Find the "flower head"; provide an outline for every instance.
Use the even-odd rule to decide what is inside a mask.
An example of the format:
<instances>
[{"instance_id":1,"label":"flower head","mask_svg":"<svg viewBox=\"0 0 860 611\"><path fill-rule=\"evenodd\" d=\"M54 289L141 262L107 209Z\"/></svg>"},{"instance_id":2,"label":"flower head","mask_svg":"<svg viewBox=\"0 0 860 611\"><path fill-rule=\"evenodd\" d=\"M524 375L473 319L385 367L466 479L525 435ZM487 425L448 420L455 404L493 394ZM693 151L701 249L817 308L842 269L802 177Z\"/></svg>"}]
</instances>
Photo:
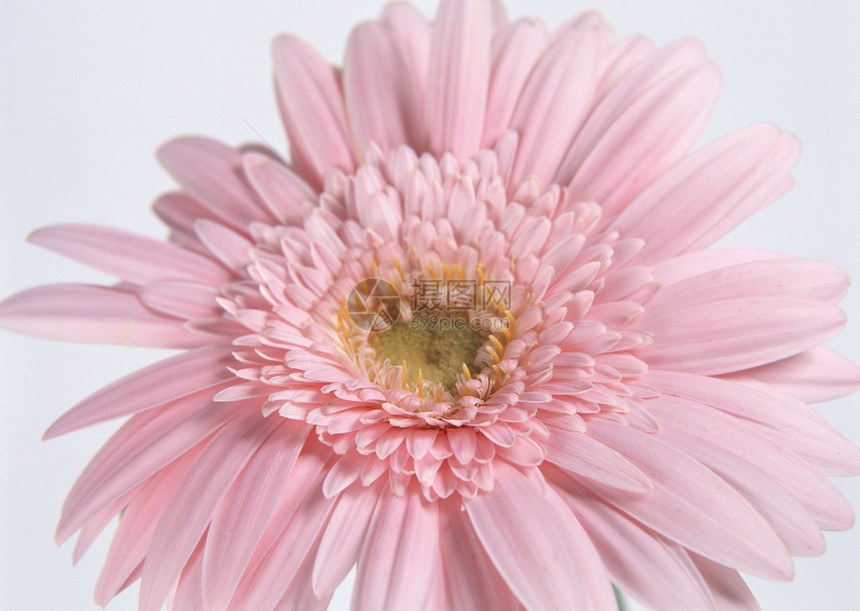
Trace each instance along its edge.
<instances>
[{"instance_id":1,"label":"flower head","mask_svg":"<svg viewBox=\"0 0 860 611\"><path fill-rule=\"evenodd\" d=\"M720 78L698 42L685 39L658 49L641 36L616 41L600 17L589 12L550 34L539 20L508 21L496 3L443 1L432 24L407 4L389 4L379 20L356 26L340 73L294 36L279 37L274 45L277 98L290 144L290 162L262 148L236 149L202 138L180 138L162 147L159 158L181 187L154 204L172 234L166 243L102 227L65 225L38 230L30 240L118 277L116 286L54 285L24 291L0 304L0 323L10 329L59 339L179 348L183 352L111 384L73 408L47 431L51 437L108 419L131 416L85 469L66 501L57 534L61 542L80 529L87 541L115 515L121 516L95 595L100 604L140 577L140 608L254 609L322 607L356 564L355 609L529 609L612 608L611 581L652 608L756 606L738 571L779 580L793 576L792 557L823 553L822 531L850 528L853 512L825 476L860 474L860 453L805 404L849 393L860 381L856 367L821 345L845 324L837 303L848 287L845 274L830 265L757 250L708 248L719 238L788 189L799 142L773 125L754 125L690 153L713 106Z\"/></svg>"}]
</instances>

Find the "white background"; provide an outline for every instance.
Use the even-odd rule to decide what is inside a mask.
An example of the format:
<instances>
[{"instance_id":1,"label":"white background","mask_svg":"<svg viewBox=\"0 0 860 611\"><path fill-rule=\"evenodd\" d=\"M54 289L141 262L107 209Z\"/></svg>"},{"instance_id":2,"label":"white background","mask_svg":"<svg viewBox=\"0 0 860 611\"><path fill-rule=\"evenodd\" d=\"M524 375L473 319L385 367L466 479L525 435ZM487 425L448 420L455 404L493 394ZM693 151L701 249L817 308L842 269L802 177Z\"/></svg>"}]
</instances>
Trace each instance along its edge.
<instances>
[{"instance_id":1,"label":"white background","mask_svg":"<svg viewBox=\"0 0 860 611\"><path fill-rule=\"evenodd\" d=\"M152 156L158 144L180 133L202 133L233 144L259 139L253 129L282 151L285 145L271 94L268 42L280 30L298 33L339 64L350 25L376 15L382 2L253 1L245 3L218 1L79 2L4 0L0 14L0 295L40 283L65 280L103 282L109 279L22 242L35 227L58 222L90 222L122 227L160 238L165 232L148 210L149 201L172 185ZM620 36L641 30L660 44L687 34L702 38L724 73L724 89L704 141L757 121L773 121L800 135L806 147L795 173L797 185L787 196L734 233L729 243L769 248L838 263L860 278L857 237L860 187L860 10L854 0L819 2L746 2L654 1L639 3L605 0L598 7ZM0 333L0 608L14 610L94 610L91 593L108 541L103 537L76 568L71 568L71 544L56 550L51 537L63 496L89 458L115 427L113 423L40 444L40 433L69 406L106 383L163 355L154 350L68 345ZM791 585L751 581L764 609L856 609L860 603L860 533L828 534L829 551L824 558L797 561L798 577ZM510 15L537 14L554 26L587 5L533 0L508 3ZM855 289L843 303L853 320L832 346L860 361L860 291ZM860 442L860 416L855 398L820 406L827 417L855 442ZM111 611L136 608L136 586L109 605ZM860 481L836 482L860 510ZM435 11L432 1L420 3L426 15ZM347 593L333 607L346 608Z\"/></svg>"}]
</instances>

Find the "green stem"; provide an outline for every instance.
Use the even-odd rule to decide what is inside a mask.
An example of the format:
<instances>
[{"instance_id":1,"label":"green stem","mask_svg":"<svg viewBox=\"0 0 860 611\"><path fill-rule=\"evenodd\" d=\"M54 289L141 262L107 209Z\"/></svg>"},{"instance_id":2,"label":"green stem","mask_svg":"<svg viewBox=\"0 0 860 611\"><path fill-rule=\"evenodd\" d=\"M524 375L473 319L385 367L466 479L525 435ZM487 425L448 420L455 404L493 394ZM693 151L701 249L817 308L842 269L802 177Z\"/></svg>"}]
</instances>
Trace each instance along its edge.
<instances>
[{"instance_id":1,"label":"green stem","mask_svg":"<svg viewBox=\"0 0 860 611\"><path fill-rule=\"evenodd\" d=\"M624 595L620 589L613 585L613 589L617 603L618 607L618 611L625 611L626 608Z\"/></svg>"}]
</instances>

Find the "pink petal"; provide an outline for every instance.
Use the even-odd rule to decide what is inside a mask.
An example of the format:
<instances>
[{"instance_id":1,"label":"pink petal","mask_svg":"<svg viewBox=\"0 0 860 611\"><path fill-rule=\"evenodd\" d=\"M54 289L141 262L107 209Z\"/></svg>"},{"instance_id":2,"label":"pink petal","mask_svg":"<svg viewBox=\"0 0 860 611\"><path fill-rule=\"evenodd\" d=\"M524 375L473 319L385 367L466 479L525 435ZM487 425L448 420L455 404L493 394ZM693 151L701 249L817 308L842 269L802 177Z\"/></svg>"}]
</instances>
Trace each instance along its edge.
<instances>
[{"instance_id":1,"label":"pink petal","mask_svg":"<svg viewBox=\"0 0 860 611\"><path fill-rule=\"evenodd\" d=\"M166 281L150 284L138 291L138 295L143 304L150 308L166 315L187 320L205 318L216 318L221 315L223 311L216 300L219 295L218 289L208 285L176 281Z\"/></svg>"},{"instance_id":2,"label":"pink petal","mask_svg":"<svg viewBox=\"0 0 860 611\"><path fill-rule=\"evenodd\" d=\"M583 143L585 148L571 159L570 154L561 167L583 160L569 185L569 192L574 201L595 201L601 204L604 219L612 219L638 195L643 188L675 164L680 157L687 152L697 139L711 111L719 86L719 73L712 63L704 63L686 70L674 73L649 89L616 119L592 142ZM643 237L634 232L623 234L629 237Z\"/></svg>"},{"instance_id":3,"label":"pink petal","mask_svg":"<svg viewBox=\"0 0 860 611\"><path fill-rule=\"evenodd\" d=\"M738 456L712 440L710 435L697 435L670 417L661 418L661 438L705 465L737 489L769 523L793 556L815 556L825 552L825 542L817 526L801 504L797 501L773 479L753 463Z\"/></svg>"},{"instance_id":4,"label":"pink petal","mask_svg":"<svg viewBox=\"0 0 860 611\"><path fill-rule=\"evenodd\" d=\"M90 462L79 477L65 501L56 536L58 542L64 541L92 515L107 504L175 460L239 413L242 404L215 404L211 402L212 390L208 389L176 400L157 410L151 410L134 416L115 433Z\"/></svg>"},{"instance_id":5,"label":"pink petal","mask_svg":"<svg viewBox=\"0 0 860 611\"><path fill-rule=\"evenodd\" d=\"M588 151L610 127L635 105L637 100L662 82L705 61L703 45L695 39L677 40L654 52L651 43L634 38L631 42L634 50L646 55L632 66L626 64L636 60L625 53L616 57L613 70L626 70L613 86L606 90L606 83L602 83L597 92L603 93L566 155L559 179L562 183L569 182L582 164ZM627 46L620 41L612 45L628 51ZM602 54L601 63L612 60ZM613 54L619 51L612 49Z\"/></svg>"},{"instance_id":6,"label":"pink petal","mask_svg":"<svg viewBox=\"0 0 860 611\"><path fill-rule=\"evenodd\" d=\"M316 594L322 597L330 596L349 572L358 557L381 491L379 486L368 487L353 486L340 494L322 536L313 570L313 588Z\"/></svg>"},{"instance_id":7,"label":"pink petal","mask_svg":"<svg viewBox=\"0 0 860 611\"><path fill-rule=\"evenodd\" d=\"M576 473L614 487L633 492L650 492L653 486L647 475L614 450L584 434L565 431L557 428L552 428L549 437L541 442L547 450L547 460L569 472Z\"/></svg>"},{"instance_id":8,"label":"pink petal","mask_svg":"<svg viewBox=\"0 0 860 611\"><path fill-rule=\"evenodd\" d=\"M461 464L465 465L472 461L475 454L477 446L477 433L470 427L454 428L448 430L447 435L448 440L455 457Z\"/></svg>"},{"instance_id":9,"label":"pink petal","mask_svg":"<svg viewBox=\"0 0 860 611\"><path fill-rule=\"evenodd\" d=\"M764 205L785 179L799 151L799 145L793 137L783 134L773 125L757 125L728 135L695 152L656 181L625 209L611 225L624 235L642 238L647 242L635 259L640 263L652 263L689 250L702 236L710 235L713 239L696 247L702 248L733 227L736 222L721 232L716 231L730 216L734 221L737 210L743 212L744 218Z\"/></svg>"},{"instance_id":10,"label":"pink petal","mask_svg":"<svg viewBox=\"0 0 860 611\"><path fill-rule=\"evenodd\" d=\"M276 86L280 111L290 145L292 161L301 177L316 190L320 188L329 169L336 167L348 173L354 169L354 153L351 143L338 74L332 66L305 42L291 35L280 35L273 43Z\"/></svg>"},{"instance_id":11,"label":"pink petal","mask_svg":"<svg viewBox=\"0 0 860 611\"><path fill-rule=\"evenodd\" d=\"M579 480L595 493L644 524L682 545L729 566L770 579L790 579L794 573L791 558L781 542L767 523L737 491L707 468L653 435L643 434L624 425L615 424L592 418L589 422L589 434L620 451L645 472L654 483L655 489L647 495L633 494L587 480Z\"/></svg>"},{"instance_id":12,"label":"pink petal","mask_svg":"<svg viewBox=\"0 0 860 611\"><path fill-rule=\"evenodd\" d=\"M323 485L323 493L326 498L337 498L338 494L348 487L359 477L360 471L360 463L355 454L345 455L339 458L328 472Z\"/></svg>"},{"instance_id":13,"label":"pink petal","mask_svg":"<svg viewBox=\"0 0 860 611\"><path fill-rule=\"evenodd\" d=\"M852 445L850 441L831 427L823 417L803 403L772 389L764 391L702 376L669 374L664 372L652 371L647 376L647 381L668 395L679 397L710 406L743 419L764 424L761 433L807 459L826 475L860 474L860 451Z\"/></svg>"},{"instance_id":14,"label":"pink petal","mask_svg":"<svg viewBox=\"0 0 860 611\"><path fill-rule=\"evenodd\" d=\"M629 593L640 602L653 609L710 608L713 604L707 586L682 548L675 544L665 541L662 537L597 499L587 489L580 489L566 480L564 488L556 488L564 501L585 529L598 551L612 578L625 593ZM550 477L554 480L558 478L569 479L561 473L552 473Z\"/></svg>"},{"instance_id":15,"label":"pink petal","mask_svg":"<svg viewBox=\"0 0 860 611\"><path fill-rule=\"evenodd\" d=\"M774 295L823 303L835 304L843 297L849 286L847 275L837 267L826 263L792 258L763 260L728 266L686 279L662 288L648 304L649 310L658 310L662 313L715 301L758 297L765 298Z\"/></svg>"},{"instance_id":16,"label":"pink petal","mask_svg":"<svg viewBox=\"0 0 860 611\"><path fill-rule=\"evenodd\" d=\"M244 270L252 261L251 251L252 243L241 235L217 222L201 219L195 223L194 229L199 239L214 256L218 258L228 269L236 271Z\"/></svg>"},{"instance_id":17,"label":"pink petal","mask_svg":"<svg viewBox=\"0 0 860 611\"><path fill-rule=\"evenodd\" d=\"M443 0L439 6L431 40L430 59L427 85L425 122L427 126L431 151L438 155L448 151L460 159L469 157L479 150L486 107L490 70L490 41L492 31L489 0Z\"/></svg>"},{"instance_id":18,"label":"pink petal","mask_svg":"<svg viewBox=\"0 0 860 611\"><path fill-rule=\"evenodd\" d=\"M438 504L427 502L414 485L403 497L396 496L387 491L383 492L374 511L360 555L352 600L353 609L397 609L423 611L429 597L436 567L439 531Z\"/></svg>"},{"instance_id":19,"label":"pink petal","mask_svg":"<svg viewBox=\"0 0 860 611\"><path fill-rule=\"evenodd\" d=\"M85 523L80 532L74 547L72 558L72 563L77 564L95 540L114 519L123 511L137 491L133 489L106 506L94 515Z\"/></svg>"},{"instance_id":20,"label":"pink petal","mask_svg":"<svg viewBox=\"0 0 860 611\"><path fill-rule=\"evenodd\" d=\"M601 58L599 74L599 84L596 99L601 100L634 68L642 64L643 60L653 56L655 48L654 44L642 34L632 34L604 45L601 51Z\"/></svg>"},{"instance_id":21,"label":"pink petal","mask_svg":"<svg viewBox=\"0 0 860 611\"><path fill-rule=\"evenodd\" d=\"M243 166L246 177L262 200L281 223L287 225L301 226L307 207L315 206L318 199L317 194L298 175L285 165L265 155L253 152L243 155Z\"/></svg>"},{"instance_id":22,"label":"pink petal","mask_svg":"<svg viewBox=\"0 0 860 611\"><path fill-rule=\"evenodd\" d=\"M72 408L51 425L44 435L45 440L103 421L147 410L231 380L235 377L226 367L233 361L229 347L213 346L189 351L159 362L126 376L95 393Z\"/></svg>"},{"instance_id":23,"label":"pink petal","mask_svg":"<svg viewBox=\"0 0 860 611\"><path fill-rule=\"evenodd\" d=\"M673 418L679 422L683 422L691 434L695 433L742 457L763 471L802 504L821 529L828 530L844 530L850 528L854 521L854 516L850 506L836 487L791 450L792 444L772 440L768 434L768 428L751 423L742 418L734 418L720 412L687 400L667 396L650 402L650 409L656 413L666 414L671 413ZM664 410L659 409L663 404L667 406Z\"/></svg>"},{"instance_id":24,"label":"pink petal","mask_svg":"<svg viewBox=\"0 0 860 611\"><path fill-rule=\"evenodd\" d=\"M153 533L166 503L204 449L205 444L200 444L172 462L142 484L132 500L121 514L118 527L115 532L102 570L97 583L94 596L97 604L104 606L120 591L125 583L145 559Z\"/></svg>"},{"instance_id":25,"label":"pink petal","mask_svg":"<svg viewBox=\"0 0 860 611\"><path fill-rule=\"evenodd\" d=\"M196 137L185 137L173 140L163 145L158 152L158 158L167 170L186 192L217 216L243 232L251 221L271 221L255 193L243 179L241 153L230 147L212 140Z\"/></svg>"},{"instance_id":26,"label":"pink petal","mask_svg":"<svg viewBox=\"0 0 860 611\"><path fill-rule=\"evenodd\" d=\"M514 23L496 34L492 44L492 68L487 100L485 122L482 139L482 145L487 148L491 148L502 134L509 129L515 106L521 91L535 63L545 50L549 40L546 28L540 20L525 18Z\"/></svg>"},{"instance_id":27,"label":"pink petal","mask_svg":"<svg viewBox=\"0 0 860 611\"><path fill-rule=\"evenodd\" d=\"M203 595L202 582L202 575L204 551L207 545L207 538L205 534L199 541L183 569L179 580L167 601L169 611L179 611L183 609L191 609L199 605Z\"/></svg>"},{"instance_id":28,"label":"pink petal","mask_svg":"<svg viewBox=\"0 0 860 611\"><path fill-rule=\"evenodd\" d=\"M586 115L594 94L598 47L597 33L594 29L570 27L559 34L534 67L519 98L511 120L511 127L519 132L520 137L516 160L511 177L512 184L517 184L533 173L542 185L553 183L563 157Z\"/></svg>"},{"instance_id":29,"label":"pink petal","mask_svg":"<svg viewBox=\"0 0 860 611\"><path fill-rule=\"evenodd\" d=\"M653 265L657 279L665 286L675 284L691 278L728 267L750 263L778 259L791 259L789 255L771 251L737 248L712 248L706 250L690 252L659 262Z\"/></svg>"},{"instance_id":30,"label":"pink petal","mask_svg":"<svg viewBox=\"0 0 860 611\"><path fill-rule=\"evenodd\" d=\"M708 585L715 600L716 608L722 611L759 611L760 607L753 594L738 572L694 553L688 553Z\"/></svg>"},{"instance_id":31,"label":"pink petal","mask_svg":"<svg viewBox=\"0 0 860 611\"><path fill-rule=\"evenodd\" d=\"M254 454L223 499L212 518L208 531L205 556L203 566L203 600L207 609L226 609L275 508L276 503L285 485L308 433L308 427L301 423L287 421L279 426Z\"/></svg>"},{"instance_id":32,"label":"pink petal","mask_svg":"<svg viewBox=\"0 0 860 611\"><path fill-rule=\"evenodd\" d=\"M106 287L78 284L53 284L24 290L0 302L0 327L15 332L57 340L90 343L117 344L166 348L191 348L211 343L211 338L187 331L180 320L160 316L146 309L134 293Z\"/></svg>"},{"instance_id":33,"label":"pink petal","mask_svg":"<svg viewBox=\"0 0 860 611\"><path fill-rule=\"evenodd\" d=\"M144 566L141 582L139 605L145 611L159 609L173 586L216 511L219 503L230 486L277 423L264 419L254 410L247 411L216 434L174 494L167 502L155 531Z\"/></svg>"},{"instance_id":34,"label":"pink petal","mask_svg":"<svg viewBox=\"0 0 860 611\"><path fill-rule=\"evenodd\" d=\"M586 593L587 603L584 608L594 611L599 611L603 609L612 609L617 603L606 568L587 532L556 491L550 487L546 491L547 499L560 518L559 527L559 534L564 536L576 555L576 570L580 575L583 589Z\"/></svg>"},{"instance_id":35,"label":"pink petal","mask_svg":"<svg viewBox=\"0 0 860 611\"><path fill-rule=\"evenodd\" d=\"M172 244L116 229L87 225L69 225L47 226L34 232L27 238L30 242L51 250L128 282L141 285L162 280L174 279L190 280L217 285L229 280L231 275L210 259Z\"/></svg>"},{"instance_id":36,"label":"pink petal","mask_svg":"<svg viewBox=\"0 0 860 611\"><path fill-rule=\"evenodd\" d=\"M580 570L571 571L570 567L578 567L576 546L579 542L571 539L568 533L558 527L563 518L546 498L540 488L516 468L502 461L494 461L495 484L491 492L478 495L464 504L473 527L489 557L510 588L528 610L550 609L587 608L590 592L584 591ZM523 528L525 524L539 525L535 528Z\"/></svg>"},{"instance_id":37,"label":"pink petal","mask_svg":"<svg viewBox=\"0 0 860 611\"><path fill-rule=\"evenodd\" d=\"M185 248L208 256L208 252L199 242L193 230L194 223L201 218L207 218L211 220L221 220L201 204L183 192L170 192L159 197L153 204L153 212L167 225L171 228L170 241Z\"/></svg>"},{"instance_id":38,"label":"pink petal","mask_svg":"<svg viewBox=\"0 0 860 611\"><path fill-rule=\"evenodd\" d=\"M752 297L699 304L666 313L658 309L648 309L648 315L636 326L654 336L654 343L637 350L635 355L655 368L666 369L712 375L722 374L758 366L792 356L822 343L834 335L845 325L845 314L838 308L804 300L778 297L768 298Z\"/></svg>"},{"instance_id":39,"label":"pink petal","mask_svg":"<svg viewBox=\"0 0 860 611\"><path fill-rule=\"evenodd\" d=\"M823 346L818 346L795 356L758 367L726 375L723 379L744 384L765 384L787 394L801 401L811 403L839 398L851 394L860 388L860 368L848 359Z\"/></svg>"},{"instance_id":40,"label":"pink petal","mask_svg":"<svg viewBox=\"0 0 860 611\"><path fill-rule=\"evenodd\" d=\"M501 611L520 611L521 606L493 565L476 534L466 514L460 510L458 506L450 504L440 509L440 540L441 570L444 574L444 587L449 609L490 609Z\"/></svg>"},{"instance_id":41,"label":"pink petal","mask_svg":"<svg viewBox=\"0 0 860 611\"><path fill-rule=\"evenodd\" d=\"M253 611L261 609L273 609L301 568L305 567L307 557L318 543L318 536L329 515L335 499L326 499L320 492L326 469L331 465L326 461L331 450L323 450L311 436L297 460L272 516L230 604L230 609ZM310 591L311 584L308 580L306 585Z\"/></svg>"},{"instance_id":42,"label":"pink petal","mask_svg":"<svg viewBox=\"0 0 860 611\"><path fill-rule=\"evenodd\" d=\"M415 150L422 150L424 141L418 97L406 63L384 25L377 22L367 22L357 26L351 33L347 46L343 71L344 95L351 128L359 155L363 156L371 142L379 146L383 154L405 143Z\"/></svg>"},{"instance_id":43,"label":"pink petal","mask_svg":"<svg viewBox=\"0 0 860 611\"><path fill-rule=\"evenodd\" d=\"M391 2L385 5L380 16L380 22L387 28L392 40L396 43L410 74L418 98L418 107L423 117L431 39L431 25L418 9L405 2Z\"/></svg>"},{"instance_id":44,"label":"pink petal","mask_svg":"<svg viewBox=\"0 0 860 611\"><path fill-rule=\"evenodd\" d=\"M293 609L297 611L324 611L328 609L332 596L317 598L312 587L312 576L315 558L313 553L308 553L300 567L296 570L295 575L276 608L281 609ZM318 543L311 544L311 549L318 548Z\"/></svg>"}]
</instances>

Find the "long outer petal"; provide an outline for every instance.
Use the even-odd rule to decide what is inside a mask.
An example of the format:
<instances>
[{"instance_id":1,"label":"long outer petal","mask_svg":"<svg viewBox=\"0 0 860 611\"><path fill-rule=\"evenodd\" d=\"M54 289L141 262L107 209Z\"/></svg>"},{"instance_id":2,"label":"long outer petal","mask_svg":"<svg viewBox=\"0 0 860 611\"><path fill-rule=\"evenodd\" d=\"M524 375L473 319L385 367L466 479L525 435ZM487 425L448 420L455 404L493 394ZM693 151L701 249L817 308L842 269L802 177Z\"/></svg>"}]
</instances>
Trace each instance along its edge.
<instances>
[{"instance_id":1,"label":"long outer petal","mask_svg":"<svg viewBox=\"0 0 860 611\"><path fill-rule=\"evenodd\" d=\"M825 542L817 526L801 504L764 471L748 460L743 459L707 437L692 435L682 426L676 426L673 418L662 418L660 435L665 440L705 465L738 490L769 523L793 556L817 556L825 552Z\"/></svg>"},{"instance_id":2,"label":"long outer petal","mask_svg":"<svg viewBox=\"0 0 860 611\"><path fill-rule=\"evenodd\" d=\"M764 384L787 394L803 402L810 403L830 400L846 396L860 389L860 368L847 358L823 346L818 346L795 356L758 367L726 375L723 379L753 386Z\"/></svg>"},{"instance_id":3,"label":"long outer petal","mask_svg":"<svg viewBox=\"0 0 860 611\"><path fill-rule=\"evenodd\" d=\"M649 310L646 318L637 323L638 328L654 335L654 343L637 350L635 356L655 368L714 375L728 373L762 365L792 356L822 343L836 334L845 325L845 314L835 306L822 305L811 301L776 297L733 299L700 304L669 312Z\"/></svg>"},{"instance_id":4,"label":"long outer petal","mask_svg":"<svg viewBox=\"0 0 860 611\"><path fill-rule=\"evenodd\" d=\"M211 520L221 499L254 453L278 423L265 419L255 410L245 410L244 414L218 432L166 505L155 531L144 565L140 591L139 606L143 611L153 611L160 608Z\"/></svg>"},{"instance_id":5,"label":"long outer petal","mask_svg":"<svg viewBox=\"0 0 860 611\"><path fill-rule=\"evenodd\" d=\"M93 514L106 505L175 460L239 413L245 404L221 404L212 402L213 390L208 389L171 402L164 407L135 415L118 430L96 454L75 482L64 503L56 535L58 543L62 543Z\"/></svg>"},{"instance_id":6,"label":"long outer petal","mask_svg":"<svg viewBox=\"0 0 860 611\"><path fill-rule=\"evenodd\" d=\"M126 581L144 561L157 523L166 504L206 446L205 442L198 445L175 460L144 482L122 513L96 586L94 597L97 604L104 606L119 592Z\"/></svg>"},{"instance_id":7,"label":"long outer petal","mask_svg":"<svg viewBox=\"0 0 860 611\"><path fill-rule=\"evenodd\" d=\"M350 487L339 495L337 501L321 539L312 573L313 587L316 594L322 597L331 595L346 576L357 560L381 491L379 486L365 487L357 485Z\"/></svg>"},{"instance_id":8,"label":"long outer petal","mask_svg":"<svg viewBox=\"0 0 860 611\"><path fill-rule=\"evenodd\" d=\"M713 608L713 603L707 586L681 547L665 540L661 536L598 499L586 489L575 487L561 472L551 471L550 482L565 480L564 488L553 486L588 533L613 579L622 589L650 608L659 609L689 608L704 609Z\"/></svg>"},{"instance_id":9,"label":"long outer petal","mask_svg":"<svg viewBox=\"0 0 860 611\"><path fill-rule=\"evenodd\" d=\"M602 135L625 113L635 108L636 101L661 82L679 73L705 61L704 46L696 39L684 39L673 42L655 51L650 43L634 38L630 43L635 51L645 56L631 66L625 64L631 60L629 48L625 47L624 53L615 59L612 71L626 70L613 86L603 92L599 87L597 94L603 96L598 100L582 128L571 145L561 166L563 170L558 179L562 184L570 181L585 160L587 152ZM601 65L607 60L601 53Z\"/></svg>"},{"instance_id":10,"label":"long outer petal","mask_svg":"<svg viewBox=\"0 0 860 611\"><path fill-rule=\"evenodd\" d=\"M524 18L512 24L497 34L492 43L492 67L482 141L483 147L492 148L501 135L510 128L512 115L521 91L535 63L545 50L549 41L549 36L543 22L535 19Z\"/></svg>"},{"instance_id":11,"label":"long outer petal","mask_svg":"<svg viewBox=\"0 0 860 611\"><path fill-rule=\"evenodd\" d=\"M647 476L638 468L625 459L623 455L584 434L569 432L553 427L549 437L542 442L547 451L547 460L564 469L598 481L607 485L634 492L648 492L654 488Z\"/></svg>"},{"instance_id":12,"label":"long outer petal","mask_svg":"<svg viewBox=\"0 0 860 611\"><path fill-rule=\"evenodd\" d=\"M536 175L541 185L548 185L554 182L563 157L588 112L594 94L598 53L598 33L592 28L569 28L557 37L534 67L519 99L511 120L511 127L519 132L520 138L517 154L511 178L512 184L518 184L532 174Z\"/></svg>"},{"instance_id":13,"label":"long outer petal","mask_svg":"<svg viewBox=\"0 0 860 611\"><path fill-rule=\"evenodd\" d=\"M689 400L699 404L708 405L744 420L762 424L761 433L783 444L793 452L807 459L826 475L860 475L860 451L813 409L799 401L772 389L764 390L743 386L722 380L701 376L663 372L652 370L645 379L666 395Z\"/></svg>"},{"instance_id":14,"label":"long outer petal","mask_svg":"<svg viewBox=\"0 0 860 611\"><path fill-rule=\"evenodd\" d=\"M466 509L473 527L489 557L518 599L531 611L546 609L587 608L589 593L585 592L578 572L569 568L577 566L577 557L573 547L576 543L549 527L562 518L546 498L540 488L518 469L500 461L494 461L495 483L492 491L477 496L466 503ZM527 529L523 524L542 524L543 528Z\"/></svg>"},{"instance_id":15,"label":"long outer petal","mask_svg":"<svg viewBox=\"0 0 860 611\"><path fill-rule=\"evenodd\" d=\"M429 597L435 574L439 532L438 503L427 502L417 487L413 486L401 497L395 496L390 490L386 490L376 506L358 562L358 568L352 601L353 609L390 609L423 611ZM380 575L386 575L388 579L379 579Z\"/></svg>"},{"instance_id":16,"label":"long outer petal","mask_svg":"<svg viewBox=\"0 0 860 611\"><path fill-rule=\"evenodd\" d=\"M671 76L650 89L614 121L579 154L583 161L569 185L569 193L573 201L595 201L601 204L605 221L613 218L640 194L641 190L674 165L694 144L705 124L717 95L720 79L716 66L708 62ZM635 233L629 233L628 237L637 237Z\"/></svg>"},{"instance_id":17,"label":"long outer petal","mask_svg":"<svg viewBox=\"0 0 860 611\"><path fill-rule=\"evenodd\" d=\"M44 434L44 439L48 439L107 420L147 410L236 378L227 368L232 361L230 346L212 346L185 352L132 373L114 382L80 402L55 421Z\"/></svg>"},{"instance_id":18,"label":"long outer petal","mask_svg":"<svg viewBox=\"0 0 860 611\"><path fill-rule=\"evenodd\" d=\"M307 210L317 205L318 196L309 185L287 166L265 155L249 151L243 157L243 166L246 177L265 204L281 224L297 226L301 226Z\"/></svg>"},{"instance_id":19,"label":"long outer petal","mask_svg":"<svg viewBox=\"0 0 860 611\"><path fill-rule=\"evenodd\" d=\"M320 189L328 170L336 167L348 173L354 169L354 147L350 137L339 77L335 69L311 47L303 41L291 35L282 35L275 39L273 46L275 69L275 80L280 111L290 145L292 161L298 172L313 188Z\"/></svg>"},{"instance_id":20,"label":"long outer petal","mask_svg":"<svg viewBox=\"0 0 860 611\"><path fill-rule=\"evenodd\" d=\"M449 503L447 507L442 507L440 511L440 536L441 570L444 574L445 597L451 609L475 609L484 608L502 611L519 611L522 607L505 582L496 570L486 553L472 526L466 513L461 511L458 505Z\"/></svg>"},{"instance_id":21,"label":"long outer petal","mask_svg":"<svg viewBox=\"0 0 860 611\"><path fill-rule=\"evenodd\" d=\"M760 606L744 580L737 571L712 561L697 554L688 552L689 556L708 585L715 600L717 609L721 611L760 611Z\"/></svg>"},{"instance_id":22,"label":"long outer petal","mask_svg":"<svg viewBox=\"0 0 860 611\"><path fill-rule=\"evenodd\" d=\"M271 222L271 217L242 175L242 154L235 149L219 142L201 137L181 137L168 142L159 149L158 156L160 162L188 194L213 213L239 231L245 231L251 221Z\"/></svg>"},{"instance_id":23,"label":"long outer petal","mask_svg":"<svg viewBox=\"0 0 860 611\"><path fill-rule=\"evenodd\" d=\"M0 328L33 336L57 340L90 343L115 344L165 348L191 348L212 343L212 338L186 330L183 326L183 321L158 315L145 307L134 293L114 288L80 284L51 284L24 290L9 297L0 303Z\"/></svg>"},{"instance_id":24,"label":"long outer petal","mask_svg":"<svg viewBox=\"0 0 860 611\"><path fill-rule=\"evenodd\" d=\"M274 510L277 501L290 474L308 433L308 428L305 424L288 421L279 426L253 455L218 507L209 527L203 565L203 600L207 610L226 609Z\"/></svg>"},{"instance_id":25,"label":"long outer petal","mask_svg":"<svg viewBox=\"0 0 860 611\"><path fill-rule=\"evenodd\" d=\"M431 41L430 60L428 77L425 121L427 126L431 151L438 155L449 151L459 159L471 157L479 149L485 113L490 72L490 46L492 30L489 0L443 0L439 7Z\"/></svg>"},{"instance_id":26,"label":"long outer petal","mask_svg":"<svg viewBox=\"0 0 860 611\"><path fill-rule=\"evenodd\" d=\"M330 451L309 437L295 464L274 511L229 606L231 611L257 611L263 609L274 609L278 601L285 593L299 568L303 566L307 556L318 543L318 533L327 519L334 500L325 498L321 491L321 484L332 461L327 462Z\"/></svg>"},{"instance_id":27,"label":"long outer petal","mask_svg":"<svg viewBox=\"0 0 860 611\"><path fill-rule=\"evenodd\" d=\"M727 565L765 578L789 580L794 574L791 558L782 543L767 523L737 491L707 468L654 435L645 434L623 425L601 421L595 417L589 421L589 434L621 451L653 480L656 489L647 495L629 493L585 480L579 481L595 493L644 524L682 545Z\"/></svg>"},{"instance_id":28,"label":"long outer petal","mask_svg":"<svg viewBox=\"0 0 860 611\"><path fill-rule=\"evenodd\" d=\"M662 313L711 302L745 298L779 296L829 304L835 304L843 297L849 286L848 276L839 268L828 263L792 258L755 261L723 267L663 287L647 305L648 310L658 310Z\"/></svg>"},{"instance_id":29,"label":"long outer petal","mask_svg":"<svg viewBox=\"0 0 860 611\"><path fill-rule=\"evenodd\" d=\"M404 144L416 150L423 150L424 138L418 96L404 60L385 27L377 22L367 22L357 26L350 35L345 56L343 79L345 101L351 129L359 155L363 156L371 142L376 143L384 154Z\"/></svg>"},{"instance_id":30,"label":"long outer petal","mask_svg":"<svg viewBox=\"0 0 860 611\"><path fill-rule=\"evenodd\" d=\"M423 118L425 103L430 52L432 26L416 7L406 2L394 1L386 4L380 15L380 21L387 29L392 39L396 44L406 64L418 98L419 115Z\"/></svg>"},{"instance_id":31,"label":"long outer petal","mask_svg":"<svg viewBox=\"0 0 860 611\"><path fill-rule=\"evenodd\" d=\"M35 231L27 238L30 242L53 251L130 283L142 285L162 280L189 280L217 285L230 280L231 276L225 269L210 259L172 244L117 229L97 226L68 224L46 227Z\"/></svg>"},{"instance_id":32,"label":"long outer petal","mask_svg":"<svg viewBox=\"0 0 860 611\"><path fill-rule=\"evenodd\" d=\"M752 126L723 137L698 150L651 184L612 222L611 227L626 236L643 238L647 243L634 259L637 263L648 264L666 259L696 247L703 248L768 202L786 178L799 152L799 142L773 125L764 124ZM700 241L705 236L711 236L707 241Z\"/></svg>"}]
</instances>

